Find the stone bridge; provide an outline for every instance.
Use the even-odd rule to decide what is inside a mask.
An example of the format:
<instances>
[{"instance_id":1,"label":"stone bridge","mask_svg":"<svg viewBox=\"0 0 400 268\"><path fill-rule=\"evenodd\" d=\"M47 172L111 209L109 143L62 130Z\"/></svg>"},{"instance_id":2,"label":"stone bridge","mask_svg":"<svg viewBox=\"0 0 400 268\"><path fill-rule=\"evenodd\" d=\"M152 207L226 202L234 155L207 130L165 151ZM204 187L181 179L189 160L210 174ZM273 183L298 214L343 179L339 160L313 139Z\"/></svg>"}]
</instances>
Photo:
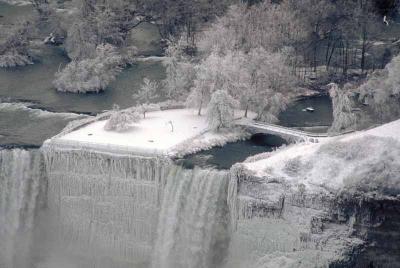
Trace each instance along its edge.
<instances>
[{"instance_id":1,"label":"stone bridge","mask_svg":"<svg viewBox=\"0 0 400 268\"><path fill-rule=\"evenodd\" d=\"M327 133L316 133L308 132L292 128L290 128L268 123L256 121L246 119L246 120L240 119L236 121L236 125L244 128L248 131L253 134L267 134L279 136L286 140L293 142L302 142L306 141L309 142L318 143L320 139L328 137Z\"/></svg>"}]
</instances>

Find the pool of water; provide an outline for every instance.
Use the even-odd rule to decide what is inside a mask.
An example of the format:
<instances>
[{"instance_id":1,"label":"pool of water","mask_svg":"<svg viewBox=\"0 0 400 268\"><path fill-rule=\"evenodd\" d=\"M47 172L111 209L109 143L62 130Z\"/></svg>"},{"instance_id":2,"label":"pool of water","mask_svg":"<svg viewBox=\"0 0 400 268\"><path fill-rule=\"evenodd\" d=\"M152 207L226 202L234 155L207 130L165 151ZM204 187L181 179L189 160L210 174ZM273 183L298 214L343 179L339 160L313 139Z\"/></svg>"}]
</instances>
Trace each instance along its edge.
<instances>
[{"instance_id":1,"label":"pool of water","mask_svg":"<svg viewBox=\"0 0 400 268\"><path fill-rule=\"evenodd\" d=\"M319 96L303 98L294 102L284 111L279 115L280 124L285 126L292 127L306 127L325 126L329 126L333 123L332 105L330 97L326 95L321 95ZM314 108L314 112L310 112L304 111L308 107Z\"/></svg>"},{"instance_id":2,"label":"pool of water","mask_svg":"<svg viewBox=\"0 0 400 268\"><path fill-rule=\"evenodd\" d=\"M266 152L270 152L277 148L288 143L278 136L270 135L258 134L253 136L248 140L230 143L229 143L222 147L216 147L211 149L187 156L182 159L175 160L184 167L190 169L196 166L207 168L228 169L236 163L243 162L247 157Z\"/></svg>"}]
</instances>

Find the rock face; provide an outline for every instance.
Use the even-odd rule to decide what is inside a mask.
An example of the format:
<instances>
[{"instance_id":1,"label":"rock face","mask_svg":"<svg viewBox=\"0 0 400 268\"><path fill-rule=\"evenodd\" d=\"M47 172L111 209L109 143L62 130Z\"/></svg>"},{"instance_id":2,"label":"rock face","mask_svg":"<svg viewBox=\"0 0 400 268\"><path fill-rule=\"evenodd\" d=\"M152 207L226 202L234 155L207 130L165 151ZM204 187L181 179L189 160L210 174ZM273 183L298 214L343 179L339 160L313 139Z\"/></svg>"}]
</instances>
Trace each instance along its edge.
<instances>
[{"instance_id":1,"label":"rock face","mask_svg":"<svg viewBox=\"0 0 400 268\"><path fill-rule=\"evenodd\" d=\"M364 241L364 245L361 250L347 263L339 263L335 267L400 267L400 197L378 196L369 194L351 193L340 193L336 199L336 205L332 214L336 219L344 224L351 224L352 230L351 236L360 238Z\"/></svg>"},{"instance_id":2,"label":"rock face","mask_svg":"<svg viewBox=\"0 0 400 268\"><path fill-rule=\"evenodd\" d=\"M232 234L228 267L361 267L399 267L400 223L400 201L399 197L379 196L370 196L364 193L350 192L331 192L319 187L307 190L301 185L295 186L276 178L256 177L240 163L231 169L230 199L229 203L237 227Z\"/></svg>"}]
</instances>

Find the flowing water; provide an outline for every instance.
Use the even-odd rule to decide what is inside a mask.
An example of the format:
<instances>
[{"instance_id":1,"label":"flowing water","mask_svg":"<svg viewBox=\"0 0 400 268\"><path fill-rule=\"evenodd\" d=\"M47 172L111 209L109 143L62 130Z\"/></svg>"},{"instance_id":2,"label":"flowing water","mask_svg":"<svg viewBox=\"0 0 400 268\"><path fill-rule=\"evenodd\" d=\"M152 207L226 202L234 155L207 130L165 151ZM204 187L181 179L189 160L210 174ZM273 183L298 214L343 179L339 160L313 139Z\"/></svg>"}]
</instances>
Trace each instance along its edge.
<instances>
[{"instance_id":1,"label":"flowing water","mask_svg":"<svg viewBox=\"0 0 400 268\"><path fill-rule=\"evenodd\" d=\"M220 171L196 169L192 170L187 170L177 167L170 174L167 179L159 219L156 244L152 261L152 268L205 268L220 267L229 241L229 222L227 200L228 173Z\"/></svg>"},{"instance_id":2,"label":"flowing water","mask_svg":"<svg viewBox=\"0 0 400 268\"><path fill-rule=\"evenodd\" d=\"M45 178L42 167L42 158L40 153L35 150L24 150L17 149L13 150L0 150L0 251L0 267L8 268L29 267L33 233L35 220L39 209L43 204L43 198L45 190Z\"/></svg>"}]
</instances>

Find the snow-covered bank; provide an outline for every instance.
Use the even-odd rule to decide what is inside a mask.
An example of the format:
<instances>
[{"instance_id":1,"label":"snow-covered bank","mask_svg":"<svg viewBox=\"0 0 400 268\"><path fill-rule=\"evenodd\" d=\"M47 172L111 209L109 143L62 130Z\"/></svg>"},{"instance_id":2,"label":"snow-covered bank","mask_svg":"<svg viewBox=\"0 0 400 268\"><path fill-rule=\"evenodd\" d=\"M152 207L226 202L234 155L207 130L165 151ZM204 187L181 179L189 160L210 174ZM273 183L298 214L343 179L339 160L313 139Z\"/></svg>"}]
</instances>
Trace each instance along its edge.
<instances>
[{"instance_id":1,"label":"snow-covered bank","mask_svg":"<svg viewBox=\"0 0 400 268\"><path fill-rule=\"evenodd\" d=\"M271 178L293 184L304 184L307 188L320 187L328 190L337 191L350 184L355 182L355 177L359 175L362 177L377 168L378 163L386 164L385 170L389 172L389 167L392 167L393 176L384 173L387 177L382 179L390 179L392 182L387 181L391 187L394 186L400 190L399 166L400 160L400 120L398 120L369 130L357 132L341 136L324 139L318 144L308 143L303 143L291 145L269 155L263 159L246 163L244 165L254 176ZM383 170L375 170L374 176L378 172L383 171ZM368 173L360 175L361 171Z\"/></svg>"},{"instance_id":2,"label":"snow-covered bank","mask_svg":"<svg viewBox=\"0 0 400 268\"><path fill-rule=\"evenodd\" d=\"M235 165L231 170L231 180L229 194L229 201L233 220L237 229L232 235L228 267L248 267L263 268L286 267L366 267L371 264L378 267L396 267L400 265L399 247L400 241L400 232L393 227L400 225L400 119L373 129L353 133L342 136L326 139L317 144L305 143L290 145L275 152L251 158L247 162Z\"/></svg>"}]
</instances>

